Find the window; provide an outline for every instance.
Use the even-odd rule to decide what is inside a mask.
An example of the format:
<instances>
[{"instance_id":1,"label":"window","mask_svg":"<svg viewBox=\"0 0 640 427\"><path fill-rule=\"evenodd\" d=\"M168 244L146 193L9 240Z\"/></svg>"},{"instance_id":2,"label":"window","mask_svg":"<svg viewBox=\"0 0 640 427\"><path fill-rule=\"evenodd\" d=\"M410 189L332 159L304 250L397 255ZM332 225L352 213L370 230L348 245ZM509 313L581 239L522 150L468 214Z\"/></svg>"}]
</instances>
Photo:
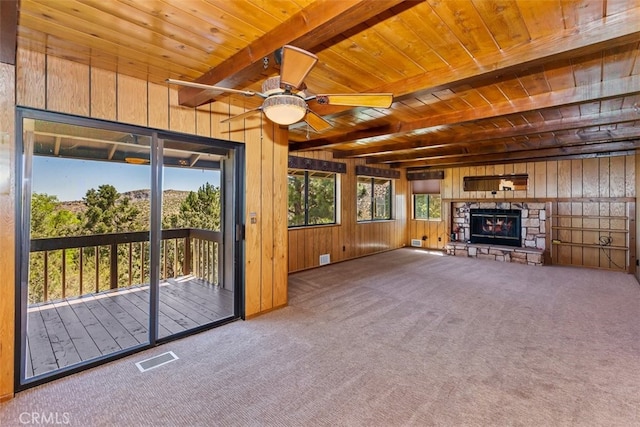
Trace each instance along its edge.
<instances>
[{"instance_id":1,"label":"window","mask_svg":"<svg viewBox=\"0 0 640 427\"><path fill-rule=\"evenodd\" d=\"M423 219L427 220L432 219L441 219L441 196L438 194L413 194L414 219Z\"/></svg>"},{"instance_id":2,"label":"window","mask_svg":"<svg viewBox=\"0 0 640 427\"><path fill-rule=\"evenodd\" d=\"M440 179L427 179L425 180L415 180L411 181L413 197L413 219L432 220L441 220L441 210Z\"/></svg>"},{"instance_id":3,"label":"window","mask_svg":"<svg viewBox=\"0 0 640 427\"><path fill-rule=\"evenodd\" d=\"M307 170L297 170L289 169L288 174L288 223L289 227L309 226L313 225L336 224L336 174L327 172Z\"/></svg>"},{"instance_id":4,"label":"window","mask_svg":"<svg viewBox=\"0 0 640 427\"><path fill-rule=\"evenodd\" d=\"M362 176L358 176L357 181L357 221L389 220L392 218L391 205L391 199L392 191L391 180Z\"/></svg>"}]
</instances>

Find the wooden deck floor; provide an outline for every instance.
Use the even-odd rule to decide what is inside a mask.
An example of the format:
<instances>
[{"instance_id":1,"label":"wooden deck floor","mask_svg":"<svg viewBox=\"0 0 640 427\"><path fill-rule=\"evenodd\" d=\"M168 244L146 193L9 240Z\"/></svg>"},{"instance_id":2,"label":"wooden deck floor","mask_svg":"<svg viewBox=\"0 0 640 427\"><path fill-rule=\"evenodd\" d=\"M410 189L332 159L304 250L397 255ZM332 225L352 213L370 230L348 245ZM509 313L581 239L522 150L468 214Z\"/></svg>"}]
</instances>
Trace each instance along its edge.
<instances>
[{"instance_id":1,"label":"wooden deck floor","mask_svg":"<svg viewBox=\"0 0 640 427\"><path fill-rule=\"evenodd\" d=\"M149 285L141 285L31 306L28 310L26 377L34 376L141 344L148 343L149 296ZM159 338L229 317L233 315L233 293L188 276L162 282L160 288Z\"/></svg>"}]
</instances>

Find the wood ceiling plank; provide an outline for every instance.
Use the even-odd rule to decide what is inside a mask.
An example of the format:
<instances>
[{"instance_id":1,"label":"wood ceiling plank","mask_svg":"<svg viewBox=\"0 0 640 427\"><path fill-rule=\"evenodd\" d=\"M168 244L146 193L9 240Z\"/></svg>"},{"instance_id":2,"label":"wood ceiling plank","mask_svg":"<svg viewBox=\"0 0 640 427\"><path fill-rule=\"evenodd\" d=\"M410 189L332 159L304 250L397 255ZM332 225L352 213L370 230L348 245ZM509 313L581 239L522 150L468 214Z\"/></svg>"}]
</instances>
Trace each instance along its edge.
<instances>
[{"instance_id":1,"label":"wood ceiling plank","mask_svg":"<svg viewBox=\"0 0 640 427\"><path fill-rule=\"evenodd\" d=\"M577 86L587 85L604 80L603 79L602 71L603 61L603 57L601 52L597 52L586 57L581 58L577 61L573 61L574 79Z\"/></svg>"},{"instance_id":2,"label":"wood ceiling plank","mask_svg":"<svg viewBox=\"0 0 640 427\"><path fill-rule=\"evenodd\" d=\"M470 58L469 53L462 47L453 33L436 13L434 12L429 3L426 2L404 12L400 16L405 25L412 29L425 45L429 47L433 53L437 55L441 60L436 64L440 66L429 67L427 71L453 66L462 61Z\"/></svg>"},{"instance_id":3,"label":"wood ceiling plank","mask_svg":"<svg viewBox=\"0 0 640 427\"><path fill-rule=\"evenodd\" d=\"M524 21L529 34L532 39L537 39L551 36L558 31L559 28L565 28L561 5L561 0L548 0L543 3L532 1L524 1L518 2L518 6L521 16Z\"/></svg>"},{"instance_id":4,"label":"wood ceiling plank","mask_svg":"<svg viewBox=\"0 0 640 427\"><path fill-rule=\"evenodd\" d=\"M282 23L292 15L300 11L301 7L292 2L287 8L278 7L274 8L275 3L265 2L258 4L248 1L210 0L187 0L188 4L183 0L179 0L180 5L186 4L189 9L192 4L198 9L193 9L193 13L211 16L218 16L228 21L228 17L232 17L235 22L234 27L239 28L246 28L247 25L259 30L256 34L256 38L271 30L278 23Z\"/></svg>"},{"instance_id":5,"label":"wood ceiling plank","mask_svg":"<svg viewBox=\"0 0 640 427\"><path fill-rule=\"evenodd\" d=\"M77 32L86 34L87 38L100 38L137 51L160 57L168 61L179 63L193 69L206 68L207 64L203 60L205 54L202 50L180 44L169 38L164 38L150 30L113 17L99 10L77 3L67 3L63 2L54 8L49 6L50 2L43 0L22 0L22 4L30 10L22 14L31 14L33 10L38 10L36 17L63 27L72 28ZM47 31L45 26L42 31Z\"/></svg>"},{"instance_id":6,"label":"wood ceiling plank","mask_svg":"<svg viewBox=\"0 0 640 427\"><path fill-rule=\"evenodd\" d=\"M552 108L550 109L538 110L538 111L545 121L552 120L558 120L563 119L563 117L560 111L561 110L556 108Z\"/></svg>"},{"instance_id":7,"label":"wood ceiling plank","mask_svg":"<svg viewBox=\"0 0 640 427\"><path fill-rule=\"evenodd\" d=\"M554 61L543 65L545 76L551 91L567 89L575 86L575 80L573 72L573 67L570 59L561 59L563 60Z\"/></svg>"},{"instance_id":8,"label":"wood ceiling plank","mask_svg":"<svg viewBox=\"0 0 640 427\"><path fill-rule=\"evenodd\" d=\"M624 108L623 104L624 102L624 98L614 98L616 99L605 100L600 102L600 111L603 113L608 113L623 110Z\"/></svg>"},{"instance_id":9,"label":"wood ceiling plank","mask_svg":"<svg viewBox=\"0 0 640 427\"><path fill-rule=\"evenodd\" d=\"M170 26L165 29L170 31L174 28L179 28L183 31L194 32L200 37L212 40L216 49L221 49L221 52L229 51L232 52L245 46L247 42L246 38L243 38L224 22L209 22L187 13L181 9L179 3L175 4L163 2L156 2L132 0L118 0L118 2L123 3L150 16L159 18L161 22L165 22ZM203 60L208 59L212 62L210 58L203 58ZM223 56L227 57L229 53Z\"/></svg>"},{"instance_id":10,"label":"wood ceiling plank","mask_svg":"<svg viewBox=\"0 0 640 427\"><path fill-rule=\"evenodd\" d=\"M387 83L425 72L422 68L407 60L407 56L403 52L396 49L389 49L389 43L377 33L374 26L370 31L362 32L352 35L342 42L334 45L331 50L342 54L346 60L348 60L359 66L367 72L376 75L382 82ZM381 62L380 58L385 58Z\"/></svg>"},{"instance_id":11,"label":"wood ceiling plank","mask_svg":"<svg viewBox=\"0 0 640 427\"><path fill-rule=\"evenodd\" d=\"M522 98L529 96L528 92L526 90L517 76L513 75L508 77L502 78L500 82L496 83L496 85L500 90L507 98L507 100L511 100L515 99Z\"/></svg>"},{"instance_id":12,"label":"wood ceiling plank","mask_svg":"<svg viewBox=\"0 0 640 427\"><path fill-rule=\"evenodd\" d=\"M313 92L318 93L336 93L342 90L346 93L366 91L368 88L377 86L386 83L385 76L381 70L375 71L376 67L361 61L354 61L353 56L341 49L335 48L318 53L319 61L315 68L306 79L306 83ZM331 81L327 81L324 85L317 83L316 76L321 73L333 76ZM362 79L353 79L348 76L344 76L344 70L348 70L355 76L362 76ZM358 56L364 56L359 53Z\"/></svg>"},{"instance_id":13,"label":"wood ceiling plank","mask_svg":"<svg viewBox=\"0 0 640 427\"><path fill-rule=\"evenodd\" d=\"M488 104L495 104L504 102L508 100L509 98L501 89L497 84L488 84L484 81L482 82L472 82L471 85L480 96L485 99Z\"/></svg>"},{"instance_id":14,"label":"wood ceiling plank","mask_svg":"<svg viewBox=\"0 0 640 427\"><path fill-rule=\"evenodd\" d=\"M263 36L268 29L271 22L278 22L270 17L265 15L248 3L243 1L226 2L228 6L233 6L231 12L223 9L224 3L208 3L202 0L166 0L153 6L160 14L172 16L186 24L203 21L213 29L223 32L242 41L235 48L242 47ZM235 11L244 6L251 6L252 16L236 15Z\"/></svg>"},{"instance_id":15,"label":"wood ceiling plank","mask_svg":"<svg viewBox=\"0 0 640 427\"><path fill-rule=\"evenodd\" d=\"M579 107L580 109L580 115L583 116L596 114L600 112L600 103L599 101L595 101L593 102L581 104Z\"/></svg>"},{"instance_id":16,"label":"wood ceiling plank","mask_svg":"<svg viewBox=\"0 0 640 427\"><path fill-rule=\"evenodd\" d=\"M485 106L489 104L486 98L485 98L474 88L469 85L462 85L451 88L458 96L462 98L471 106L476 108Z\"/></svg>"},{"instance_id":17,"label":"wood ceiling plank","mask_svg":"<svg viewBox=\"0 0 640 427\"><path fill-rule=\"evenodd\" d=\"M528 69L526 73L518 73L518 79L522 85L528 96L529 95L536 95L552 91L544 72L544 67L540 66L532 67L532 69Z\"/></svg>"},{"instance_id":18,"label":"wood ceiling plank","mask_svg":"<svg viewBox=\"0 0 640 427\"><path fill-rule=\"evenodd\" d=\"M83 4L99 10L118 19L129 22L133 25L149 29L160 37L166 37L186 46L192 46L201 50L207 55L207 63L220 62L233 52L219 32L211 32L209 26L201 31L195 26L184 28L166 20L161 19L158 15L150 14L148 8L145 12L142 8L149 3L135 0L104 1L100 0L78 0Z\"/></svg>"},{"instance_id":19,"label":"wood ceiling plank","mask_svg":"<svg viewBox=\"0 0 640 427\"><path fill-rule=\"evenodd\" d=\"M415 30L403 20L404 13L396 16L391 16L387 11L366 22L377 20L375 24L371 24L372 29L376 32L384 39L388 46L393 48L404 55L404 62L409 62L420 68L422 74L423 73L443 65L441 58L417 35Z\"/></svg>"},{"instance_id":20,"label":"wood ceiling plank","mask_svg":"<svg viewBox=\"0 0 640 427\"><path fill-rule=\"evenodd\" d=\"M602 18L606 15L606 3L601 0L563 0L561 4L566 28L577 27Z\"/></svg>"},{"instance_id":21,"label":"wood ceiling plank","mask_svg":"<svg viewBox=\"0 0 640 427\"><path fill-rule=\"evenodd\" d=\"M488 53L496 53L500 49L496 41L485 25L473 4L468 0L461 0L453 2L449 1L433 0L428 0L433 10L443 21L455 35L456 37L470 55L474 57L486 55Z\"/></svg>"},{"instance_id":22,"label":"wood ceiling plank","mask_svg":"<svg viewBox=\"0 0 640 427\"><path fill-rule=\"evenodd\" d=\"M311 4L315 0L297 0L293 1L289 0L247 0L251 3L263 9L267 13L269 13L274 16L284 17L283 20L293 15Z\"/></svg>"},{"instance_id":23,"label":"wood ceiling plank","mask_svg":"<svg viewBox=\"0 0 640 427\"><path fill-rule=\"evenodd\" d=\"M625 12L627 10L637 6L637 0L617 0L613 1L606 1L606 17L617 13Z\"/></svg>"},{"instance_id":24,"label":"wood ceiling plank","mask_svg":"<svg viewBox=\"0 0 640 427\"><path fill-rule=\"evenodd\" d=\"M310 49L320 44L326 40L351 28L355 23L363 21L401 2L401 0L381 0L373 2L365 0L356 0L330 1L318 0L259 38L216 67L208 71L195 81L199 83L228 87L236 87L251 79L262 66L258 61L262 58L270 55L285 44L293 44L303 49ZM201 90L185 87L179 91L179 101L181 105L190 106L197 106L212 100L211 96Z\"/></svg>"},{"instance_id":25,"label":"wood ceiling plank","mask_svg":"<svg viewBox=\"0 0 640 427\"><path fill-rule=\"evenodd\" d=\"M575 104L577 105L565 105L561 106L558 108L561 113L563 118L579 117L581 116L580 111L579 105Z\"/></svg>"},{"instance_id":26,"label":"wood ceiling plank","mask_svg":"<svg viewBox=\"0 0 640 427\"><path fill-rule=\"evenodd\" d=\"M516 1L512 0L472 0L474 6L501 50L528 41L530 38L527 28L518 8Z\"/></svg>"},{"instance_id":27,"label":"wood ceiling plank","mask_svg":"<svg viewBox=\"0 0 640 427\"><path fill-rule=\"evenodd\" d=\"M640 44L632 44L630 45L609 49L604 53L603 75L607 78L614 78L625 77L634 74L634 65L640 60Z\"/></svg>"}]
</instances>

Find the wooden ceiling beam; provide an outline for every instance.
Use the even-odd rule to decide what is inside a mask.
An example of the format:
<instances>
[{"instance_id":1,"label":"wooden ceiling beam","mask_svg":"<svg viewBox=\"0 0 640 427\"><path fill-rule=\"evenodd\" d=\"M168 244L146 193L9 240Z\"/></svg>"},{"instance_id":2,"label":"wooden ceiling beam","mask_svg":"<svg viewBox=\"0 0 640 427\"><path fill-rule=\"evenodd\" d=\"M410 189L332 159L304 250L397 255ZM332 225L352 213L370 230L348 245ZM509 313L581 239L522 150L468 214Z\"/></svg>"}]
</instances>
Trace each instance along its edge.
<instances>
[{"instance_id":1,"label":"wooden ceiling beam","mask_svg":"<svg viewBox=\"0 0 640 427\"><path fill-rule=\"evenodd\" d=\"M392 126L388 132L377 135L371 135L371 132L363 133L359 131L350 132L344 135L326 139L292 143L289 147L291 151L314 148L318 148L349 141L361 141L365 143L367 139L392 134L410 134L415 131L435 126L456 124L550 108L596 101L632 95L640 93L640 75L633 76L565 89L512 100L505 102L430 116L415 121L402 123Z\"/></svg>"},{"instance_id":2,"label":"wooden ceiling beam","mask_svg":"<svg viewBox=\"0 0 640 427\"><path fill-rule=\"evenodd\" d=\"M472 143L451 145L435 150L423 150L395 155L384 155L367 158L367 164L384 163L396 163L406 161L413 161L470 155L478 155L535 150L550 148L629 140L640 139L640 128L630 127L613 130L606 130L586 132L579 130L569 135L552 135L548 137L523 140L507 140L503 139Z\"/></svg>"},{"instance_id":3,"label":"wooden ceiling beam","mask_svg":"<svg viewBox=\"0 0 640 427\"><path fill-rule=\"evenodd\" d=\"M264 71L262 59L271 55L285 44L292 44L303 49L309 50L363 22L399 4L403 0L340 0L320 0L312 3L289 19L195 80L198 83L233 88L242 86ZM189 87L180 88L178 97L180 105L194 107L213 101L211 92Z\"/></svg>"},{"instance_id":4,"label":"wooden ceiling beam","mask_svg":"<svg viewBox=\"0 0 640 427\"><path fill-rule=\"evenodd\" d=\"M546 159L552 157L557 159L567 156L585 155L594 154L608 154L616 152L634 150L640 147L640 139L614 142L607 142L574 146L559 147L536 150L532 150L490 154L484 155L471 155L449 156L439 159L435 158L418 161L394 163L388 164L394 168L415 168L438 167L458 166L470 164L489 164L534 161L537 159Z\"/></svg>"},{"instance_id":5,"label":"wooden ceiling beam","mask_svg":"<svg viewBox=\"0 0 640 427\"><path fill-rule=\"evenodd\" d=\"M435 132L425 134L420 141L399 142L380 145L366 146L358 149L335 151L333 158L348 158L374 156L385 152L431 148L454 145L465 145L471 143L486 141L490 139L519 137L543 133L609 125L613 125L640 120L640 115L635 109L629 108L623 110L606 112L582 116L570 117L537 123L528 123L514 126L510 128L498 129L491 128L460 136L460 140L451 140L456 137L449 134L442 135Z\"/></svg>"}]
</instances>

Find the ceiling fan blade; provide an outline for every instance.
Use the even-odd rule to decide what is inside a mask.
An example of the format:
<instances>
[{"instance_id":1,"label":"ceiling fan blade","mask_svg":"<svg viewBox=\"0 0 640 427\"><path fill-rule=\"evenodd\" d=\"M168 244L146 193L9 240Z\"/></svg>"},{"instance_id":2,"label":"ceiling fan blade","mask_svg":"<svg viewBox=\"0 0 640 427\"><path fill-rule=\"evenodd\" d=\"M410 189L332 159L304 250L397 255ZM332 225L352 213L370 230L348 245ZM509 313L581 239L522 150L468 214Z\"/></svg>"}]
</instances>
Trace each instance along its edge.
<instances>
[{"instance_id":1,"label":"ceiling fan blade","mask_svg":"<svg viewBox=\"0 0 640 427\"><path fill-rule=\"evenodd\" d=\"M302 85L304 80L318 60L317 56L309 52L294 46L286 45L282 48L282 62L280 74L280 85L288 85L295 89L299 89Z\"/></svg>"},{"instance_id":2,"label":"ceiling fan blade","mask_svg":"<svg viewBox=\"0 0 640 427\"><path fill-rule=\"evenodd\" d=\"M249 110L245 112L228 118L220 121L222 122L219 123L225 123L231 121L243 119L252 115L258 111L260 111L263 109L260 107L258 108Z\"/></svg>"},{"instance_id":3,"label":"ceiling fan blade","mask_svg":"<svg viewBox=\"0 0 640 427\"><path fill-rule=\"evenodd\" d=\"M257 94L257 92L240 90L229 88L209 85L192 82L170 79L166 79L167 83L185 86L197 88L206 90L219 91L231 93L241 94L247 96L252 96Z\"/></svg>"},{"instance_id":4,"label":"ceiling fan blade","mask_svg":"<svg viewBox=\"0 0 640 427\"><path fill-rule=\"evenodd\" d=\"M389 108L393 101L393 94L389 93L359 93L357 94L325 94L316 96L316 101L320 104L324 104L346 106L355 106L381 108Z\"/></svg>"},{"instance_id":5,"label":"ceiling fan blade","mask_svg":"<svg viewBox=\"0 0 640 427\"><path fill-rule=\"evenodd\" d=\"M319 133L324 131L332 127L331 123L326 120L316 113L310 110L308 110L303 120L315 131Z\"/></svg>"}]
</instances>

